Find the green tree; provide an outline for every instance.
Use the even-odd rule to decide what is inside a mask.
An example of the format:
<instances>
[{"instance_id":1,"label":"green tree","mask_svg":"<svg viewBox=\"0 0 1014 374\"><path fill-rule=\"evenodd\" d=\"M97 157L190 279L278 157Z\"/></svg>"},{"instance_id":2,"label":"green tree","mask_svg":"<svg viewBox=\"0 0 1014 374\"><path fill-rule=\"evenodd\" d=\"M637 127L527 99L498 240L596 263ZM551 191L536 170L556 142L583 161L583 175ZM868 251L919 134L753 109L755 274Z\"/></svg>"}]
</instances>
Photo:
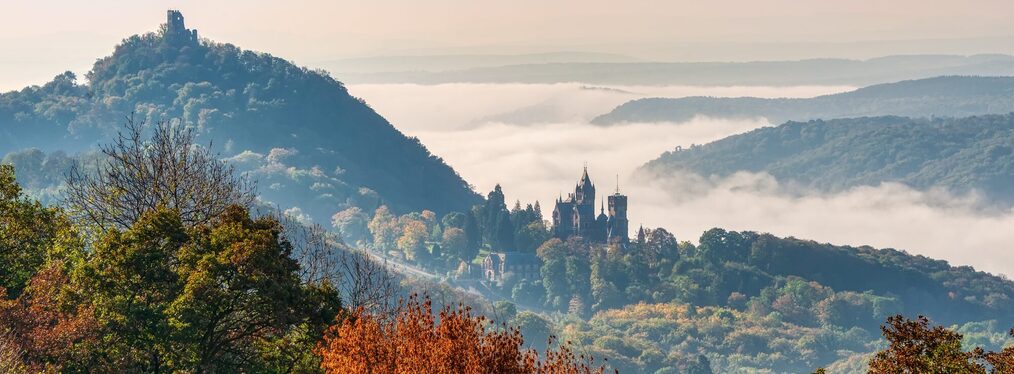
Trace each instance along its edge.
<instances>
[{"instance_id":1,"label":"green tree","mask_svg":"<svg viewBox=\"0 0 1014 374\"><path fill-rule=\"evenodd\" d=\"M117 370L155 372L169 371L210 372L252 370L269 364L265 360L270 351L285 346L284 341L298 341L283 355L293 364L306 358L306 352L339 309L337 293L326 284L315 286L302 285L298 275L299 266L291 256L292 246L281 237L282 229L278 222L269 218L251 219L245 209L233 205L209 224L187 229L176 211L161 209L144 214L127 232L111 231L95 244L94 258L78 273L100 317L102 342L96 356L109 367ZM290 333L304 331L295 338Z\"/></svg>"},{"instance_id":2,"label":"green tree","mask_svg":"<svg viewBox=\"0 0 1014 374\"><path fill-rule=\"evenodd\" d=\"M441 219L441 223L444 228L453 228L464 229L466 224L466 220L467 218L465 214L460 212L449 212Z\"/></svg>"},{"instance_id":3,"label":"green tree","mask_svg":"<svg viewBox=\"0 0 1014 374\"><path fill-rule=\"evenodd\" d=\"M527 311L523 311L516 314L511 323L519 327L526 343L530 344L538 349L543 350L547 347L549 339L553 334L553 329L551 323L537 314Z\"/></svg>"},{"instance_id":4,"label":"green tree","mask_svg":"<svg viewBox=\"0 0 1014 374\"><path fill-rule=\"evenodd\" d=\"M20 186L16 183L14 169L9 165L0 165L0 286L6 290L6 297L13 298L20 294L31 277L50 259L54 257L60 258L79 253L83 245L76 234L70 221L58 208L43 207L39 202L30 200L23 195Z\"/></svg>"},{"instance_id":5,"label":"green tree","mask_svg":"<svg viewBox=\"0 0 1014 374\"><path fill-rule=\"evenodd\" d=\"M443 231L442 240L442 247L446 253L463 261L470 262L474 257L469 258L468 255L472 253L468 249L468 240L465 231L459 228L451 227Z\"/></svg>"},{"instance_id":6,"label":"green tree","mask_svg":"<svg viewBox=\"0 0 1014 374\"><path fill-rule=\"evenodd\" d=\"M467 241L466 253L463 253L463 258L471 259L476 257L482 244L482 232L474 213L475 212L471 212L466 215L464 230L466 235Z\"/></svg>"},{"instance_id":7,"label":"green tree","mask_svg":"<svg viewBox=\"0 0 1014 374\"><path fill-rule=\"evenodd\" d=\"M541 272L546 293L546 303L552 308L559 310L566 308L571 296L566 273L566 260L562 258L553 258L545 260L541 268Z\"/></svg>"},{"instance_id":8,"label":"green tree","mask_svg":"<svg viewBox=\"0 0 1014 374\"><path fill-rule=\"evenodd\" d=\"M516 316L517 312L516 306L512 302L501 300L494 303L494 309L495 315L501 319L500 322L506 322L512 320Z\"/></svg>"},{"instance_id":9,"label":"green tree","mask_svg":"<svg viewBox=\"0 0 1014 374\"><path fill-rule=\"evenodd\" d=\"M506 212L501 212L496 221L493 241L490 243L494 250L498 251L507 252L515 250L514 236L515 230L510 218L510 214Z\"/></svg>"},{"instance_id":10,"label":"green tree","mask_svg":"<svg viewBox=\"0 0 1014 374\"><path fill-rule=\"evenodd\" d=\"M517 230L515 237L515 243L517 250L521 252L534 253L546 240L550 239L551 235L543 221L539 220L520 226Z\"/></svg>"},{"instance_id":11,"label":"green tree","mask_svg":"<svg viewBox=\"0 0 1014 374\"><path fill-rule=\"evenodd\" d=\"M706 356L702 355L698 355L696 359L688 363L686 368L685 373L690 374L712 374L713 372L709 361Z\"/></svg>"}]
</instances>

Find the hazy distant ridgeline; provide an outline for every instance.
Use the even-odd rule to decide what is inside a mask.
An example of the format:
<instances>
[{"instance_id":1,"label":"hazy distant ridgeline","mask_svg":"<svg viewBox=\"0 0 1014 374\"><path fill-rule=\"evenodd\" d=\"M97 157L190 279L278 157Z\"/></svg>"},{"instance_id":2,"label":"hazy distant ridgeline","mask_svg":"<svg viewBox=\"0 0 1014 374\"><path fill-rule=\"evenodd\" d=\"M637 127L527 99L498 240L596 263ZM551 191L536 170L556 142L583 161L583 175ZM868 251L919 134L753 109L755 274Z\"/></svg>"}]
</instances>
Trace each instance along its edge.
<instances>
[{"instance_id":1,"label":"hazy distant ridgeline","mask_svg":"<svg viewBox=\"0 0 1014 374\"><path fill-rule=\"evenodd\" d=\"M584 52L555 52L551 53L517 54L461 54L439 55L403 56L383 56L340 59L322 62L318 64L330 72L344 76L351 74L402 72L426 72L455 70L485 67L496 67L510 65L540 64L582 62L591 63L620 63L641 62L636 58L617 54Z\"/></svg>"},{"instance_id":2,"label":"hazy distant ridgeline","mask_svg":"<svg viewBox=\"0 0 1014 374\"><path fill-rule=\"evenodd\" d=\"M955 117L985 114L1002 114L1014 111L1014 77L987 77L947 76L875 85L848 92L809 98L784 98L770 99L749 97L733 98L699 97L671 98L650 98L630 101L594 119L593 123L605 125L627 122L681 122L689 120L698 115L721 118L765 118L774 123L780 123L791 120L799 121L867 116L892 115L917 117L950 116Z\"/></svg>"},{"instance_id":3,"label":"hazy distant ridgeline","mask_svg":"<svg viewBox=\"0 0 1014 374\"><path fill-rule=\"evenodd\" d=\"M640 62L602 61L607 57L575 55L570 62L516 63L516 59L504 57L498 67L489 59L477 60L471 67L465 68L440 61L440 55L432 58L416 57L412 68L399 64L388 64L390 71L378 71L366 69L356 60L322 64L329 70L342 73L343 80L348 83L407 83L430 84L453 83L552 83L579 82L593 84L636 85L851 85L865 85L946 75L967 75L1000 76L1014 75L1014 56L992 55L957 56L951 55L914 55L890 56L865 60L833 59L815 59L792 61L724 62Z\"/></svg>"},{"instance_id":4,"label":"hazy distant ridgeline","mask_svg":"<svg viewBox=\"0 0 1014 374\"><path fill-rule=\"evenodd\" d=\"M901 117L875 117L786 123L776 127L763 128L701 146L669 152L643 166L640 171L665 175L675 175L688 171L704 175L726 176L739 171L766 172L783 181L792 181L825 191L838 191L861 185L875 185L885 182L900 182L919 189L945 187L957 192L980 190L989 196L1008 202L1014 202L1014 191L1010 187L1014 182L1014 114L954 118L916 119Z\"/></svg>"},{"instance_id":5,"label":"hazy distant ridgeline","mask_svg":"<svg viewBox=\"0 0 1014 374\"><path fill-rule=\"evenodd\" d=\"M259 180L259 191L273 202L286 206L297 206L323 224L338 210L355 204L372 211L382 201L398 211L429 209L439 212L467 209L480 198L442 159L431 154L417 139L407 137L361 100L349 95L342 83L321 72L308 70L276 57L206 40L197 42L151 33L129 37L116 47L112 55L98 60L87 76L87 84L78 84L74 75L66 72L48 83L0 95L0 155L27 148L75 153L94 149L97 143L106 143L131 112L148 121L180 118L184 125L197 127L204 142L212 141L219 152ZM44 154L26 153L13 157L37 161Z\"/></svg>"}]
</instances>

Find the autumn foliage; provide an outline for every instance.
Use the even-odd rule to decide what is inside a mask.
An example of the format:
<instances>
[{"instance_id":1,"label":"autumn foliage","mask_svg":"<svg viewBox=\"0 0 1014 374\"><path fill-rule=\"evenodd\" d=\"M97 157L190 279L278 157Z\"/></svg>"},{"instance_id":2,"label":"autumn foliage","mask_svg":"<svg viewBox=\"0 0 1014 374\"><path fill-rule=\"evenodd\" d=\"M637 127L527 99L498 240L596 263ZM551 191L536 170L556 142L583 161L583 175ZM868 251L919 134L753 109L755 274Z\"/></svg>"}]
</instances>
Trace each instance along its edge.
<instances>
[{"instance_id":1,"label":"autumn foliage","mask_svg":"<svg viewBox=\"0 0 1014 374\"><path fill-rule=\"evenodd\" d=\"M81 361L83 352L79 349L82 344L93 344L98 338L98 323L94 317L92 307L84 304L74 305L65 293L69 280L61 267L62 263L56 262L34 275L25 292L14 300L0 300L0 339L6 339L8 353L15 352L14 356L0 359L8 364L17 361L26 366L23 370L41 371L65 369L63 364Z\"/></svg>"},{"instance_id":2,"label":"autumn foliage","mask_svg":"<svg viewBox=\"0 0 1014 374\"><path fill-rule=\"evenodd\" d=\"M361 311L355 312L344 322L331 327L316 350L322 359L322 368L328 373L506 373L563 373L586 374L604 372L604 367L592 367L593 360L576 354L565 346L555 350L548 350L542 358L536 351L523 348L523 337L517 328L502 326L497 329L489 329L493 322L482 316L473 316L467 307L444 307L438 316L434 315L429 297L421 301L414 295L390 317L367 314Z\"/></svg>"},{"instance_id":3,"label":"autumn foliage","mask_svg":"<svg viewBox=\"0 0 1014 374\"><path fill-rule=\"evenodd\" d=\"M889 343L889 347L877 353L869 363L869 373L879 374L898 373L952 373L971 374L1000 373L1005 374L1014 373L1014 347L1008 347L999 352L987 352L981 348L976 348L969 352L963 351L961 345L962 335L941 326L930 326L929 320L922 315L912 321L899 315L889 317L886 324L881 328L884 336Z\"/></svg>"}]
</instances>

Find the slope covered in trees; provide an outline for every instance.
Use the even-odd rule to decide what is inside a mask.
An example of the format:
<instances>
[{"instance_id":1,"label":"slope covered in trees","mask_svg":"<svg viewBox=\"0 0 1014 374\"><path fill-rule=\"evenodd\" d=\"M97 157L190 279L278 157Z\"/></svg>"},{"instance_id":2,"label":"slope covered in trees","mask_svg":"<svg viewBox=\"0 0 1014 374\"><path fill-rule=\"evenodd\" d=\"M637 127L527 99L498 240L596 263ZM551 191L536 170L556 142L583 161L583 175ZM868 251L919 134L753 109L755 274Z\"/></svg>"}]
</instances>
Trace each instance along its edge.
<instances>
[{"instance_id":1,"label":"slope covered in trees","mask_svg":"<svg viewBox=\"0 0 1014 374\"><path fill-rule=\"evenodd\" d=\"M541 265L537 277L507 272L499 279L483 281L493 300L508 299L511 303L498 302L494 310L509 318L522 308L539 313L546 321L535 318L516 319L523 331L549 331L595 357L609 357L609 365L623 372L694 372L707 366L718 372L763 371L804 373L825 365L832 372L855 372L866 367L866 358L884 344L877 329L890 315L926 315L941 323L958 327L969 343L996 350L1011 341L1004 333L1014 308L1014 283L1005 278L894 249L842 246L752 232L733 232L715 228L702 233L697 245L678 239L663 228L649 229L628 244L595 244L576 237L565 240L550 237L538 206L515 203L512 210L503 201L503 190L497 186L484 204L466 212L453 212L441 218L428 211L395 216L385 208L378 209L369 224L348 222L342 231L358 232L359 244L447 276L464 288L477 287L478 269L469 270L467 263L480 264L486 253L514 251L536 254Z\"/></svg>"},{"instance_id":2,"label":"slope covered in trees","mask_svg":"<svg viewBox=\"0 0 1014 374\"><path fill-rule=\"evenodd\" d=\"M952 118L916 119L900 117L876 117L803 122L789 122L776 127L763 128L701 146L667 152L642 167L641 171L663 175L688 171L704 175L726 176L739 171L766 172L783 181L791 181L828 191L836 191L860 185L876 185L883 182L899 182L921 189L939 186L958 192L978 190L1006 202L1014 201L1014 192L1009 187L1014 181L1014 114Z\"/></svg>"},{"instance_id":3,"label":"slope covered in trees","mask_svg":"<svg viewBox=\"0 0 1014 374\"><path fill-rule=\"evenodd\" d=\"M132 36L122 41L111 55L97 60L83 84L70 72L59 75L51 82L0 95L0 155L28 148L72 154L93 149L97 141L109 138L132 112L138 121L154 122L165 119L179 119L182 125L196 128L204 143L214 138L214 149L261 182L260 191L267 199L286 208L296 206L320 222L326 222L333 212L351 206L376 207L381 199L395 210L429 209L440 212L464 209L480 199L441 158L430 153L417 139L405 136L363 101L350 95L342 83L323 72L304 69L280 58L206 40L196 41L172 37L172 30L164 27L160 32Z\"/></svg>"},{"instance_id":4,"label":"slope covered in trees","mask_svg":"<svg viewBox=\"0 0 1014 374\"><path fill-rule=\"evenodd\" d=\"M1014 77L943 76L939 77L875 85L848 92L809 98L778 98L772 99L748 97L730 98L702 97L668 98L649 98L630 101L594 119L593 123L605 125L627 122L684 122L696 116L728 118L752 118L763 117L774 123L780 123L791 120L804 121L814 119L828 119L850 117L889 115L920 117L945 116L965 116L985 114L1001 114L1014 111Z\"/></svg>"}]
</instances>

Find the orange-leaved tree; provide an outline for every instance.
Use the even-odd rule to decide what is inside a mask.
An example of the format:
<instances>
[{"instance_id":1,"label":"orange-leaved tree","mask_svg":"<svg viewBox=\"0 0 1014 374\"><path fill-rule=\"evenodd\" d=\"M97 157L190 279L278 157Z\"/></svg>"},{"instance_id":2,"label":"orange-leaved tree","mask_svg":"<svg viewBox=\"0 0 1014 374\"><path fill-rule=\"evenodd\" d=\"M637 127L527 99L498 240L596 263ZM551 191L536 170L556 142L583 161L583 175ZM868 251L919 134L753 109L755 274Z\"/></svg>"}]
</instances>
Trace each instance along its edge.
<instances>
[{"instance_id":1,"label":"orange-leaved tree","mask_svg":"<svg viewBox=\"0 0 1014 374\"><path fill-rule=\"evenodd\" d=\"M519 329L503 325L497 329L488 329L491 321L482 316L473 316L469 307L444 307L437 317L433 313L430 299L411 296L392 316L378 316L356 311L342 322L330 328L316 349L322 360L322 368L328 373L506 373L587 374L604 372L604 366L594 367L592 358L576 354L565 346L546 352L542 358L537 351L523 348L524 341Z\"/></svg>"},{"instance_id":2,"label":"orange-leaved tree","mask_svg":"<svg viewBox=\"0 0 1014 374\"><path fill-rule=\"evenodd\" d=\"M869 363L869 373L954 373L967 374L992 373L1003 374L1014 373L1014 347L1007 347L998 352L987 352L979 346L968 352L962 350L962 335L941 326L931 326L927 317L919 316L913 321L896 314L888 318L887 324L881 327L884 337L889 341L889 347L875 355Z\"/></svg>"}]
</instances>

